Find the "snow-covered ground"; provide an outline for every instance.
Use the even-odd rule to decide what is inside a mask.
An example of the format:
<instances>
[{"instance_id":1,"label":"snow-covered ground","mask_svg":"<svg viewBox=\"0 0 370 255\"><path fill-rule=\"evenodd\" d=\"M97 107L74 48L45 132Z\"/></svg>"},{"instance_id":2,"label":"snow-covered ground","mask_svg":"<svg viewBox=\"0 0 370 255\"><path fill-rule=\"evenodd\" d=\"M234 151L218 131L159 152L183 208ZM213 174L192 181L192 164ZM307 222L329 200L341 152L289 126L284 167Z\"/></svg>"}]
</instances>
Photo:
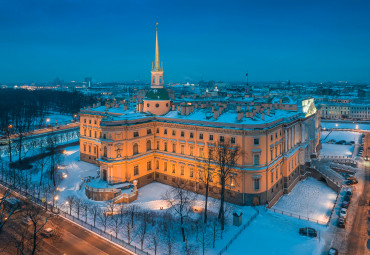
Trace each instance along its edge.
<instances>
[{"instance_id":1,"label":"snow-covered ground","mask_svg":"<svg viewBox=\"0 0 370 255\"><path fill-rule=\"evenodd\" d=\"M344 131L322 131L321 135L322 139L322 148L320 152L321 156L352 156L354 145L335 144L335 143L331 144L327 143L328 141L333 140L337 141L344 140L348 142L354 141L356 145L357 144L361 135L362 134L358 132Z\"/></svg>"},{"instance_id":2,"label":"snow-covered ground","mask_svg":"<svg viewBox=\"0 0 370 255\"><path fill-rule=\"evenodd\" d=\"M242 254L246 253L271 254L318 254L324 242L326 227L310 222L267 211L262 206L258 208L260 212L256 219L242 233L232 244L226 254ZM96 205L105 210L108 204L104 201L91 201L85 195L84 186L80 189L81 180L85 177L92 176L97 176L98 167L79 160L79 146L65 147L65 153L61 155L62 159L59 167L61 176L65 177L59 183L57 193L52 194L58 196L57 205L64 210L68 212L67 197L74 196L85 202L91 207ZM280 200L276 206L286 211L290 210L295 213L306 213L305 201L311 205L309 217L316 217L320 220L328 216L329 205L335 198L332 191L325 188L323 184L310 178L302 183L298 183L291 193ZM139 189L138 199L129 205L121 205L126 208L134 205L143 210L148 210L155 213L152 217L156 223L149 226L146 240L144 244L145 251L151 251L150 237L154 234L159 233L160 243L157 254L166 254L165 233L162 222L167 212L168 205L162 196L173 187L160 183L154 182ZM226 227L221 240L218 232L214 249L211 244L207 245L206 254L215 255L224 248L241 228L232 225L232 211L237 210L243 211L243 224L247 222L256 211L253 207L246 206L242 207L226 203L227 212L226 217ZM202 216L199 212L191 212L186 224L186 232L190 233L188 237L190 243L198 246L197 254L201 254L201 249L199 245L197 220ZM178 224L173 226L175 244L173 254L184 254L184 246ZM312 227L319 231L321 239L303 237L298 234L298 228L307 226ZM135 226L133 229L130 243L139 247L140 243L139 237L141 221L137 215ZM211 218L217 215L219 207L219 200L209 197L208 208ZM205 196L194 193L195 198L194 206L203 208ZM123 224L119 229L118 236L121 240L128 240ZM93 216L89 211L85 217L82 211L80 217L93 225ZM105 226L107 233L116 233L110 217L109 224ZM104 229L103 221L98 217L95 224L99 229ZM37 184L40 175L39 171L34 171L33 182ZM122 224L127 221L127 214L124 214ZM72 213L76 218L76 212L73 208ZM289 197L293 202L287 202Z\"/></svg>"},{"instance_id":3,"label":"snow-covered ground","mask_svg":"<svg viewBox=\"0 0 370 255\"><path fill-rule=\"evenodd\" d=\"M278 210L295 214L326 223L329 219L332 209L334 205L337 194L330 188L326 184L315 179L309 176L308 178L297 183L297 184L289 194L282 196L276 204L271 208Z\"/></svg>"},{"instance_id":4,"label":"snow-covered ground","mask_svg":"<svg viewBox=\"0 0 370 255\"><path fill-rule=\"evenodd\" d=\"M97 175L98 167L92 164L80 161L80 154L79 145L67 147L64 154L61 156L63 157L62 164L59 168L61 172L67 174L67 177L62 179L59 185L59 190L58 194L60 202L64 202L68 196L72 195L76 195L84 199L88 199L82 191L81 193L79 189L81 181L84 177L93 176L93 177Z\"/></svg>"},{"instance_id":5,"label":"snow-covered ground","mask_svg":"<svg viewBox=\"0 0 370 255\"><path fill-rule=\"evenodd\" d=\"M270 211L261 210L260 214L257 217L241 234L232 244L225 254L232 255L237 254L282 255L289 254L312 255L322 254L322 252L325 242L327 227L322 225L297 219L284 215L274 213ZM318 237L314 238L299 235L299 229L304 227L313 227L318 233Z\"/></svg>"},{"instance_id":6,"label":"snow-covered ground","mask_svg":"<svg viewBox=\"0 0 370 255\"><path fill-rule=\"evenodd\" d=\"M366 130L370 130L370 123L359 123L341 122L329 122L321 121L321 127L327 129L353 129Z\"/></svg>"}]
</instances>

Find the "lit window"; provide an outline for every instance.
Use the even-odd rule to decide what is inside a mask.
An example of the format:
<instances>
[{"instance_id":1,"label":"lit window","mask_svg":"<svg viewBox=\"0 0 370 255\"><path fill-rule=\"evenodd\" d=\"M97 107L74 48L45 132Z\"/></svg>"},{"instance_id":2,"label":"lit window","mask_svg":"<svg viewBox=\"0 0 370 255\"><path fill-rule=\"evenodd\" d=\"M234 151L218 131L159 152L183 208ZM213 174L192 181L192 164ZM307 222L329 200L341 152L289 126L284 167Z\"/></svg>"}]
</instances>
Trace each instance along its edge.
<instances>
[{"instance_id":1,"label":"lit window","mask_svg":"<svg viewBox=\"0 0 370 255\"><path fill-rule=\"evenodd\" d=\"M185 167L183 166L181 166L181 175L184 175L185 170L184 172Z\"/></svg>"},{"instance_id":2,"label":"lit window","mask_svg":"<svg viewBox=\"0 0 370 255\"><path fill-rule=\"evenodd\" d=\"M199 157L203 158L204 156L204 149L203 148L199 148Z\"/></svg>"},{"instance_id":3,"label":"lit window","mask_svg":"<svg viewBox=\"0 0 370 255\"><path fill-rule=\"evenodd\" d=\"M182 144L181 147L181 152L179 153L184 154L185 154L185 145Z\"/></svg>"},{"instance_id":4,"label":"lit window","mask_svg":"<svg viewBox=\"0 0 370 255\"><path fill-rule=\"evenodd\" d=\"M134 166L134 176L140 175L139 174L139 166Z\"/></svg>"},{"instance_id":5,"label":"lit window","mask_svg":"<svg viewBox=\"0 0 370 255\"><path fill-rule=\"evenodd\" d=\"M176 168L175 164L172 164L172 173L175 174L175 170Z\"/></svg>"},{"instance_id":6,"label":"lit window","mask_svg":"<svg viewBox=\"0 0 370 255\"><path fill-rule=\"evenodd\" d=\"M193 156L194 154L194 150L193 146L190 146L189 152L190 156Z\"/></svg>"},{"instance_id":7,"label":"lit window","mask_svg":"<svg viewBox=\"0 0 370 255\"><path fill-rule=\"evenodd\" d=\"M193 174L194 170L192 167L191 167L189 170L189 175L192 179L193 177L194 172Z\"/></svg>"},{"instance_id":8,"label":"lit window","mask_svg":"<svg viewBox=\"0 0 370 255\"><path fill-rule=\"evenodd\" d=\"M151 163L153 162L149 161L147 163L147 171L153 170L152 169L152 164Z\"/></svg>"},{"instance_id":9,"label":"lit window","mask_svg":"<svg viewBox=\"0 0 370 255\"><path fill-rule=\"evenodd\" d=\"M164 171L167 171L167 167L168 163L166 162L164 162Z\"/></svg>"}]
</instances>

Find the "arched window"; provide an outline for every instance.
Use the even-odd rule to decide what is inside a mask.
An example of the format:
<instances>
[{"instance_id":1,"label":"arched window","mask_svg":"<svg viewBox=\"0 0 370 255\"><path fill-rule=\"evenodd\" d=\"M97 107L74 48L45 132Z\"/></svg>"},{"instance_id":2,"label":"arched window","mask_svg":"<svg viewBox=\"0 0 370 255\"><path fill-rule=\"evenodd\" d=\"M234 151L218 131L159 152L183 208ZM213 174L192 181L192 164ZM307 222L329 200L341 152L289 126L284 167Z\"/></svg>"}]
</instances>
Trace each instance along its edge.
<instances>
[{"instance_id":1,"label":"arched window","mask_svg":"<svg viewBox=\"0 0 370 255\"><path fill-rule=\"evenodd\" d=\"M133 146L133 155L139 154L138 144L136 142Z\"/></svg>"},{"instance_id":2,"label":"arched window","mask_svg":"<svg viewBox=\"0 0 370 255\"><path fill-rule=\"evenodd\" d=\"M149 151L151 150L151 142L149 139L146 144L146 150Z\"/></svg>"},{"instance_id":3,"label":"arched window","mask_svg":"<svg viewBox=\"0 0 370 255\"><path fill-rule=\"evenodd\" d=\"M103 153L104 157L107 157L107 147L104 147L104 149Z\"/></svg>"}]
</instances>

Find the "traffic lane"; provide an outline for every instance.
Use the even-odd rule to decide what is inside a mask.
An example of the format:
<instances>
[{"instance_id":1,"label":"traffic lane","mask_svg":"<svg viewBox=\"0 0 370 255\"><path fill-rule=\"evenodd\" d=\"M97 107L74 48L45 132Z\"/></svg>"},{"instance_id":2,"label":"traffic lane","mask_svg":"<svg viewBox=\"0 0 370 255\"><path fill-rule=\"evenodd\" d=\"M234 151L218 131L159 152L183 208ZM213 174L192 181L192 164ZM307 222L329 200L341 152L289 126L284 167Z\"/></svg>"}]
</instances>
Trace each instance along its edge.
<instances>
[{"instance_id":1,"label":"traffic lane","mask_svg":"<svg viewBox=\"0 0 370 255\"><path fill-rule=\"evenodd\" d=\"M54 253L51 254L122 254L126 255L132 254L120 248L116 245L97 235L62 217L56 217L54 216L47 225L55 225L62 234L61 238L58 242L51 238L49 239L45 238L40 246L39 246L41 250L48 251L52 250ZM0 193L4 193L4 190L0 188ZM43 247L44 245L47 246L45 250Z\"/></svg>"},{"instance_id":2,"label":"traffic lane","mask_svg":"<svg viewBox=\"0 0 370 255\"><path fill-rule=\"evenodd\" d=\"M79 226L63 218L59 217L61 221L58 226L64 230L62 239L73 243L77 242L81 242L85 246L90 249L94 249L98 250L98 253L92 253L88 252L82 254L128 254L126 255L132 254L118 247L114 244ZM70 239L65 237L65 235L71 235Z\"/></svg>"}]
</instances>

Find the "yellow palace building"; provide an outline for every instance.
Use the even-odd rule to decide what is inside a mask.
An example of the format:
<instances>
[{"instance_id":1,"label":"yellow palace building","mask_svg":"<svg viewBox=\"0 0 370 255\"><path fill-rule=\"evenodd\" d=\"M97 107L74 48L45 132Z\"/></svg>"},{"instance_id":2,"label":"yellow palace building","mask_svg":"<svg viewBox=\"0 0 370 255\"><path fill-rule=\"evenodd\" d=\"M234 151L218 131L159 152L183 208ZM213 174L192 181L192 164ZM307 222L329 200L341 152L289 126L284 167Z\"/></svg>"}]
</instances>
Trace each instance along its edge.
<instances>
[{"instance_id":1,"label":"yellow palace building","mask_svg":"<svg viewBox=\"0 0 370 255\"><path fill-rule=\"evenodd\" d=\"M205 99L176 103L171 100L167 91L163 86L163 69L159 60L158 28L156 28L155 60L151 72L151 88L142 101L130 104L126 101L109 103L103 106L99 104L80 110L80 160L100 165L100 178L110 184L137 181L137 186L141 187L154 181L171 185L180 180L186 183L188 189L198 193L204 193L204 185L200 178L205 170L201 160L206 158L209 150L215 143L225 141L240 148L243 153L232 172L227 184L226 200L239 205L274 203L283 194L289 192L301 178L311 157L316 155L320 144L319 114L315 107L313 99L294 100L288 97L253 100L241 103L236 97L228 102L212 102ZM219 197L220 187L216 169L211 179L210 196Z\"/></svg>"}]
</instances>

